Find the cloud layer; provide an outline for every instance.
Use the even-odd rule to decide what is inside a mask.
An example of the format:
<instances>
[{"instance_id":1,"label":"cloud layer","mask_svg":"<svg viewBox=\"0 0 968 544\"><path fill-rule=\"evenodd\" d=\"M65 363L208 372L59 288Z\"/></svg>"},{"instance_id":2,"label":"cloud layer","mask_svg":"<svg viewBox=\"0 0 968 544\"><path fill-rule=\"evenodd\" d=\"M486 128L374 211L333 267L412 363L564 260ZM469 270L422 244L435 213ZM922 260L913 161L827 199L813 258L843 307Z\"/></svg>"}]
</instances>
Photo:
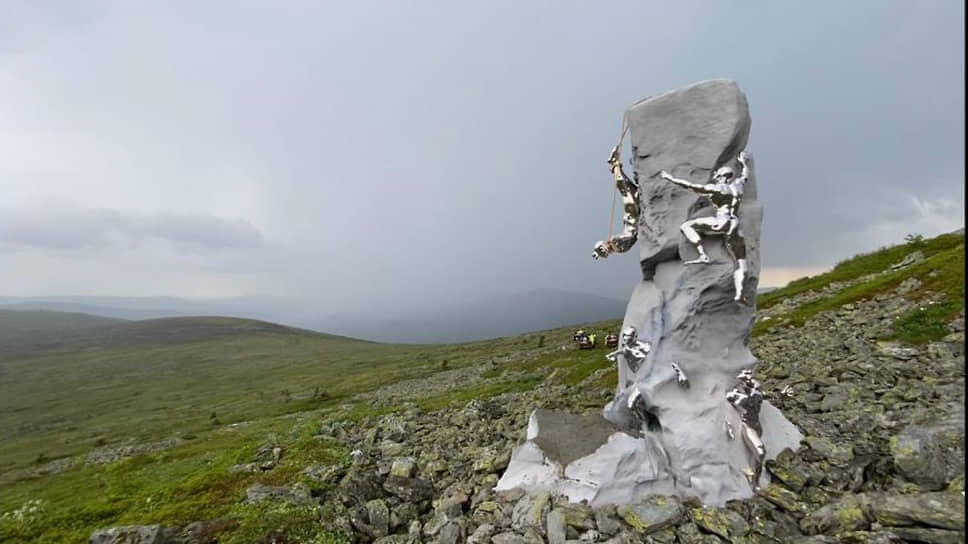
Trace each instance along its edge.
<instances>
[{"instance_id":1,"label":"cloud layer","mask_svg":"<svg viewBox=\"0 0 968 544\"><path fill-rule=\"evenodd\" d=\"M356 3L296 1L274 4L223 1L140 4L110 0L30 2L8 3L0 20L0 245L5 294L239 294L250 292L324 298L327 313L365 305L402 307L535 288L581 290L624 300L639 277L635 253L594 262L590 247L606 234L613 189L604 160L617 135L623 108L644 97L713 77L735 78L748 96L753 120L749 149L755 156L764 215L762 254L767 269L814 270L917 232L929 236L964 224L964 5L954 2L911 3L891 0L825 1L742 6L693 0L671 3L511 2L372 1Z\"/></svg>"},{"instance_id":2,"label":"cloud layer","mask_svg":"<svg viewBox=\"0 0 968 544\"><path fill-rule=\"evenodd\" d=\"M139 245L146 240L156 239L171 242L175 249L217 251L225 249L258 248L265 244L262 234L250 223L244 220L226 220L207 213L163 212L142 214L106 209L89 209L47 206L49 207L12 210L0 210L0 244L42 250L79 250L83 249L128 248Z\"/></svg>"}]
</instances>

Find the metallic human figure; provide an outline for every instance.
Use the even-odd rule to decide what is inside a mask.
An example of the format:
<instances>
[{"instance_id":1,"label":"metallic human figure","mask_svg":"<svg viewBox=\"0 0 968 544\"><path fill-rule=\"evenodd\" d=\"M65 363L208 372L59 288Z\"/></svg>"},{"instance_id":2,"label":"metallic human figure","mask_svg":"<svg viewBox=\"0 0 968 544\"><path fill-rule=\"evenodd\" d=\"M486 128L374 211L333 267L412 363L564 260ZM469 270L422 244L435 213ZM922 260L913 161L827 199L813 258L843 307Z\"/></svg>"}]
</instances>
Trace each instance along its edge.
<instances>
[{"instance_id":1,"label":"metallic human figure","mask_svg":"<svg viewBox=\"0 0 968 544\"><path fill-rule=\"evenodd\" d=\"M676 376L677 382L679 386L685 389L689 389L690 385L688 378L678 365L672 361L671 366Z\"/></svg>"},{"instance_id":2,"label":"metallic human figure","mask_svg":"<svg viewBox=\"0 0 968 544\"><path fill-rule=\"evenodd\" d=\"M624 230L618 235L612 236L607 240L595 243L593 256L596 260L604 258L613 253L628 251L637 241L639 212L640 214L639 199L640 189L639 184L631 179L625 174L620 161L620 148L617 146L612 149L608 162L617 189L622 196L624 212L623 220Z\"/></svg>"},{"instance_id":3,"label":"metallic human figure","mask_svg":"<svg viewBox=\"0 0 968 544\"><path fill-rule=\"evenodd\" d=\"M741 432L744 442L754 457L755 461L752 473L747 475L750 480L750 484L754 491L758 489L766 452L761 438L762 430L759 420L759 412L763 397L759 382L753 378L752 370L743 370L737 377L739 381L736 387L726 393L726 400L739 412L741 421Z\"/></svg>"},{"instance_id":4,"label":"metallic human figure","mask_svg":"<svg viewBox=\"0 0 968 544\"><path fill-rule=\"evenodd\" d=\"M637 371L643 360L644 361L651 349L651 344L648 342L643 342L637 339L637 332L634 327L630 326L622 331L620 346L618 349L606 355L606 359L616 363L618 355L623 355L626 363L633 373Z\"/></svg>"},{"instance_id":5,"label":"metallic human figure","mask_svg":"<svg viewBox=\"0 0 968 544\"><path fill-rule=\"evenodd\" d=\"M655 414L650 410L645 397L638 387L634 387L626 402L628 410L634 421L636 426L635 430L661 431L661 424ZM664 447L660 451L666 451Z\"/></svg>"},{"instance_id":6,"label":"metallic human figure","mask_svg":"<svg viewBox=\"0 0 968 544\"><path fill-rule=\"evenodd\" d=\"M726 166L717 169L712 176L713 183L697 184L673 177L665 171L660 172L660 177L679 186L692 190L708 198L712 203L716 212L714 216L694 219L684 222L680 228L684 235L695 246L699 257L684 264L709 263L709 258L702 243L703 236L716 235L724 235L725 245L736 261L736 268L733 274L735 290L734 301L742 301L743 289L747 267L745 241L740 233L738 213L748 175L747 157L744 151L737 156L743 169L737 178L732 167Z\"/></svg>"}]
</instances>

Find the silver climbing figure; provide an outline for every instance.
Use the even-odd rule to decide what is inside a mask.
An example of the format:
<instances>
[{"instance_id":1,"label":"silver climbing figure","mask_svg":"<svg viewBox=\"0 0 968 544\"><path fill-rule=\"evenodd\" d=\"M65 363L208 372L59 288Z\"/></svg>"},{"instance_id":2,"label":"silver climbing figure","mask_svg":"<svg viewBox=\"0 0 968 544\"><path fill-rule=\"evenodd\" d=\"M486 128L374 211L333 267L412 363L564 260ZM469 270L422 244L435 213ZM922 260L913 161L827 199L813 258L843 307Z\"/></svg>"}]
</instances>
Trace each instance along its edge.
<instances>
[{"instance_id":1,"label":"silver climbing figure","mask_svg":"<svg viewBox=\"0 0 968 544\"><path fill-rule=\"evenodd\" d=\"M695 259L683 264L709 263L710 261L703 245L703 236L722 235L727 249L736 261L733 276L735 291L734 301L742 301L747 266L745 241L740 231L738 214L748 173L747 156L745 151L739 154L738 159L742 169L738 178L732 166L724 166L713 172L712 183L698 184L673 177L664 170L660 172L660 178L698 193L711 201L715 210L715 215L688 220L679 228L696 249L699 256Z\"/></svg>"},{"instance_id":2,"label":"silver climbing figure","mask_svg":"<svg viewBox=\"0 0 968 544\"><path fill-rule=\"evenodd\" d=\"M618 349L606 355L606 359L616 363L618 355L623 355L626 363L633 373L637 371L642 362L644 361L651 349L651 343L640 341L637 337L637 332L634 327L630 326L622 330L620 345Z\"/></svg>"},{"instance_id":3,"label":"silver climbing figure","mask_svg":"<svg viewBox=\"0 0 968 544\"><path fill-rule=\"evenodd\" d=\"M754 491L758 489L766 453L764 444L762 440L762 429L759 419L759 413L763 398L760 382L753 378L753 372L747 369L740 372L737 377L739 382L735 387L726 393L726 399L740 415L741 425L741 434L747 447L754 458L754 466L748 475L750 484ZM727 424L727 432L732 438L732 429Z\"/></svg>"},{"instance_id":4,"label":"silver climbing figure","mask_svg":"<svg viewBox=\"0 0 968 544\"><path fill-rule=\"evenodd\" d=\"M623 210L624 208L623 223L624 227L622 233L615 236L611 236L606 240L597 242L594 247L593 257L597 260L608 257L612 253L628 251L636 242L638 231L638 222L640 210L639 203L640 188L638 183L627 176L622 167L620 157L620 148L617 144L612 150L607 162L613 177L616 188L622 196Z\"/></svg>"}]
</instances>

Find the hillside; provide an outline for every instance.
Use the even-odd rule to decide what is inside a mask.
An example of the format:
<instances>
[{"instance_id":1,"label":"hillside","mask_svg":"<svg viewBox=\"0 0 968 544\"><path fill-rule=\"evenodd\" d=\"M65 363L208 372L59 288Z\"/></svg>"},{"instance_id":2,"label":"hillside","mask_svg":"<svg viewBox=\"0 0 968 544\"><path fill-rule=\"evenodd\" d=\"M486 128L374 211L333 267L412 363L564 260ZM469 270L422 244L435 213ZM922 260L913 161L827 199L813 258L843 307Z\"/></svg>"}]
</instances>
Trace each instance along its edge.
<instances>
[{"instance_id":1,"label":"hillside","mask_svg":"<svg viewBox=\"0 0 968 544\"><path fill-rule=\"evenodd\" d=\"M807 436L801 448L767 465L775 482L755 498L717 509L676 501L675 514L649 527L627 511L601 510L491 491L535 406L597 412L612 394L617 375L600 350L574 351L571 327L483 342L446 346L397 346L285 331L228 336L167 346L116 347L3 361L0 389L16 394L0 397L2 444L0 541L6 542L84 542L100 527L143 525L137 530L163 543L201 532L219 533L219 542L344 542L346 532L360 541L403 542L526 542L557 534L590 542L929 542L964 542L964 234L960 233L898 245L847 260L826 274L801 280L761 296L752 343L765 393ZM601 334L619 328L616 320L582 325Z\"/></svg>"},{"instance_id":2,"label":"hillside","mask_svg":"<svg viewBox=\"0 0 968 544\"><path fill-rule=\"evenodd\" d=\"M141 346L166 346L211 340L219 338L265 334L315 335L332 336L256 320L222 317L177 317L132 321L125 321L86 315L82 322L90 325L71 328L57 328L53 327L22 330L0 328L0 334L8 334L8 340L0 345L0 361L16 357L20 358L58 352L81 352L94 349L108 350ZM4 314L8 315L13 322L20 311L31 315L39 313L50 317L49 321L67 321L72 315L81 316L85 314L67 314L59 312L36 312L5 310Z\"/></svg>"},{"instance_id":3,"label":"hillside","mask_svg":"<svg viewBox=\"0 0 968 544\"><path fill-rule=\"evenodd\" d=\"M403 343L451 343L475 341L558 327L581 321L597 321L623 315L626 302L588 293L559 290L535 290L525 292L496 294L460 302L444 300L422 301L401 310L392 305L382 307L377 311L347 311L321 315L321 309L329 306L319 302L281 297L254 296L201 300L191 300L172 297L96 297L74 296L50 297L0 297L0 311L29 309L93 314L124 320L143 320L169 317L218 315L259 319L317 331L382 342Z\"/></svg>"},{"instance_id":4,"label":"hillside","mask_svg":"<svg viewBox=\"0 0 968 544\"><path fill-rule=\"evenodd\" d=\"M0 350L27 336L54 334L65 334L103 325L118 323L122 320L100 316L81 313L37 310L13 310L0 308Z\"/></svg>"}]
</instances>

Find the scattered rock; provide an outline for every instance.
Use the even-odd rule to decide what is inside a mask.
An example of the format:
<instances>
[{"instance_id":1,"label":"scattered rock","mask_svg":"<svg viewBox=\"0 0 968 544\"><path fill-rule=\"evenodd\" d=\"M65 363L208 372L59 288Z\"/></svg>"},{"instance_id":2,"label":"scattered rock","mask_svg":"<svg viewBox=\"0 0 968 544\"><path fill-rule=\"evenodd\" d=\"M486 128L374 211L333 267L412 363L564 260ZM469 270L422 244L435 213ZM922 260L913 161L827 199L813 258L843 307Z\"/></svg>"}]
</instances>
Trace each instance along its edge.
<instances>
[{"instance_id":1,"label":"scattered rock","mask_svg":"<svg viewBox=\"0 0 968 544\"><path fill-rule=\"evenodd\" d=\"M623 528L617 514L617 508L613 505L608 505L595 510L595 521L599 532L605 535L611 536L616 534Z\"/></svg>"},{"instance_id":2,"label":"scattered rock","mask_svg":"<svg viewBox=\"0 0 968 544\"><path fill-rule=\"evenodd\" d=\"M390 476L383 482L383 489L405 501L410 502L417 502L433 498L433 486L425 480L418 478L404 478L396 476Z\"/></svg>"},{"instance_id":3,"label":"scattered rock","mask_svg":"<svg viewBox=\"0 0 968 544\"><path fill-rule=\"evenodd\" d=\"M797 514L802 513L805 509L802 503L800 503L797 495L793 492L779 485L772 484L759 491L761 496L771 503L790 513Z\"/></svg>"},{"instance_id":4,"label":"scattered rock","mask_svg":"<svg viewBox=\"0 0 968 544\"><path fill-rule=\"evenodd\" d=\"M381 499L375 499L366 503L366 507L369 523L374 532L374 536L383 536L389 534L390 516L389 508L386 503Z\"/></svg>"},{"instance_id":5,"label":"scattered rock","mask_svg":"<svg viewBox=\"0 0 968 544\"><path fill-rule=\"evenodd\" d=\"M494 535L491 539L492 544L526 544L524 537L513 532L504 532Z\"/></svg>"},{"instance_id":6,"label":"scattered rock","mask_svg":"<svg viewBox=\"0 0 968 544\"><path fill-rule=\"evenodd\" d=\"M885 526L925 526L943 529L965 531L965 496L961 493L933 492L906 495L878 494L870 498L869 506L873 519Z\"/></svg>"},{"instance_id":7,"label":"scattered rock","mask_svg":"<svg viewBox=\"0 0 968 544\"><path fill-rule=\"evenodd\" d=\"M337 497L345 506L358 505L362 505L370 500L381 497L383 493L379 477L374 473L361 465L354 465L344 477L340 483L337 490Z\"/></svg>"},{"instance_id":8,"label":"scattered rock","mask_svg":"<svg viewBox=\"0 0 968 544\"><path fill-rule=\"evenodd\" d=\"M547 515L546 527L548 544L564 544L567 537L566 532L565 514L560 510L556 509L550 511Z\"/></svg>"},{"instance_id":9,"label":"scattered rock","mask_svg":"<svg viewBox=\"0 0 968 544\"><path fill-rule=\"evenodd\" d=\"M140 454L160 451L183 444L184 440L180 438L174 438L166 440L150 443L113 447L104 447L98 448L88 453L85 461L89 464L104 464L112 462L128 457Z\"/></svg>"},{"instance_id":10,"label":"scattered rock","mask_svg":"<svg viewBox=\"0 0 968 544\"><path fill-rule=\"evenodd\" d=\"M228 473L256 473L262 471L258 463L245 463L243 464L239 464L233 465L228 468Z\"/></svg>"},{"instance_id":11,"label":"scattered rock","mask_svg":"<svg viewBox=\"0 0 968 544\"><path fill-rule=\"evenodd\" d=\"M512 512L511 526L515 529L522 532L529 528L533 528L541 531L545 516L550 506L550 496L546 493L539 493L535 495L524 495L516 502Z\"/></svg>"},{"instance_id":12,"label":"scattered rock","mask_svg":"<svg viewBox=\"0 0 968 544\"><path fill-rule=\"evenodd\" d=\"M896 270L915 264L924 260L925 256L923 252L919 250L915 251L907 255L899 262L895 263L890 266L891 270Z\"/></svg>"},{"instance_id":13,"label":"scattered rock","mask_svg":"<svg viewBox=\"0 0 968 544\"><path fill-rule=\"evenodd\" d=\"M829 461L832 465L841 467L845 466L853 459L854 455L851 444L835 444L828 439L817 436L807 436L804 441L810 448Z\"/></svg>"},{"instance_id":14,"label":"scattered rock","mask_svg":"<svg viewBox=\"0 0 968 544\"><path fill-rule=\"evenodd\" d=\"M344 470L340 465L309 465L303 471L304 474L314 481L324 483L336 482L342 475Z\"/></svg>"},{"instance_id":15,"label":"scattered rock","mask_svg":"<svg viewBox=\"0 0 968 544\"><path fill-rule=\"evenodd\" d=\"M310 504L313 500L310 491L304 484L298 483L290 487L286 486L269 486L261 484L255 484L246 489L246 502L251 504L265 500L274 500L283 501L295 504Z\"/></svg>"},{"instance_id":16,"label":"scattered rock","mask_svg":"<svg viewBox=\"0 0 968 544\"><path fill-rule=\"evenodd\" d=\"M717 535L728 540L737 537L742 537L748 534L750 530L749 525L741 515L729 509L703 507L689 509L689 518L698 526L706 531Z\"/></svg>"},{"instance_id":17,"label":"scattered rock","mask_svg":"<svg viewBox=\"0 0 968 544\"><path fill-rule=\"evenodd\" d=\"M472 534L467 538L467 544L488 544L491 540L491 536L493 535L495 528L492 524L485 523L478 526Z\"/></svg>"},{"instance_id":18,"label":"scattered rock","mask_svg":"<svg viewBox=\"0 0 968 544\"><path fill-rule=\"evenodd\" d=\"M406 478L412 478L415 467L415 459L412 457L401 457L394 460L390 469L390 475L395 477Z\"/></svg>"},{"instance_id":19,"label":"scattered rock","mask_svg":"<svg viewBox=\"0 0 968 544\"><path fill-rule=\"evenodd\" d=\"M787 448L778 454L776 458L772 460L767 460L765 464L768 471L776 478L792 490L798 492L802 490L807 483L810 477L810 473L799 461L791 449Z\"/></svg>"},{"instance_id":20,"label":"scattered rock","mask_svg":"<svg viewBox=\"0 0 968 544\"><path fill-rule=\"evenodd\" d=\"M903 540L909 542L914 542L932 544L965 544L965 532L940 529L913 527L893 527L891 531Z\"/></svg>"},{"instance_id":21,"label":"scattered rock","mask_svg":"<svg viewBox=\"0 0 968 544\"><path fill-rule=\"evenodd\" d=\"M964 407L962 406L950 416L935 424L918 424L910 425L890 441L891 451L897 470L910 481L918 484L927 490L942 490L959 472L963 473L965 460L964 455Z\"/></svg>"},{"instance_id":22,"label":"scattered rock","mask_svg":"<svg viewBox=\"0 0 968 544\"><path fill-rule=\"evenodd\" d=\"M638 532L644 534L648 534L674 525L683 517L683 509L678 498L674 497L652 496L633 504L619 506L617 510L618 515L630 526Z\"/></svg>"},{"instance_id":23,"label":"scattered rock","mask_svg":"<svg viewBox=\"0 0 968 544\"><path fill-rule=\"evenodd\" d=\"M849 494L836 501L810 513L801 520L800 527L807 535L815 535L823 533L839 534L843 532L863 530L869 528L870 522L865 511L868 507L866 503L866 497Z\"/></svg>"},{"instance_id":24,"label":"scattered rock","mask_svg":"<svg viewBox=\"0 0 968 544\"><path fill-rule=\"evenodd\" d=\"M141 526L123 526L95 531L91 536L90 544L157 544L170 541L178 529L156 525L143 525Z\"/></svg>"},{"instance_id":25,"label":"scattered rock","mask_svg":"<svg viewBox=\"0 0 968 544\"><path fill-rule=\"evenodd\" d=\"M237 522L230 518L219 518L214 520L198 521L189 524L182 528L178 534L174 537L174 544L210 544L214 542L218 542L218 535L237 526Z\"/></svg>"},{"instance_id":26,"label":"scattered rock","mask_svg":"<svg viewBox=\"0 0 968 544\"><path fill-rule=\"evenodd\" d=\"M879 352L883 354L899 360L906 361L918 356L919 352L918 348L904 346L904 345L898 342L878 342L877 345Z\"/></svg>"}]
</instances>

